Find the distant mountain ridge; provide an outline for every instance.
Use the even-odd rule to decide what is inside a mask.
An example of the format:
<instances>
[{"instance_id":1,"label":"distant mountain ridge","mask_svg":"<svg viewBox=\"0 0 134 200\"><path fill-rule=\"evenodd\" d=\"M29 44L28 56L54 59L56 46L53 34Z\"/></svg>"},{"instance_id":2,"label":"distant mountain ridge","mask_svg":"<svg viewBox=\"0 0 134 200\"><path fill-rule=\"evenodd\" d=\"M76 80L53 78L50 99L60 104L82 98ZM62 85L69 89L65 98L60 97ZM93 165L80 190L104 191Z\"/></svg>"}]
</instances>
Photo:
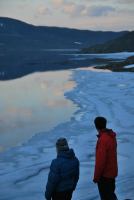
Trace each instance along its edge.
<instances>
[{"instance_id":1,"label":"distant mountain ridge","mask_svg":"<svg viewBox=\"0 0 134 200\"><path fill-rule=\"evenodd\" d=\"M30 48L75 48L73 49L78 48L78 49L97 44L103 43L109 40L114 39L121 36L127 32L120 32L104 31L106 32L100 31L80 30L76 29L66 28L55 27L41 26L36 26L14 19L4 17L0 17L0 43L4 43L6 48L6 46L7 46L15 48L20 48L22 49L26 47Z\"/></svg>"},{"instance_id":2,"label":"distant mountain ridge","mask_svg":"<svg viewBox=\"0 0 134 200\"><path fill-rule=\"evenodd\" d=\"M39 71L42 72L50 70L59 70L76 68L86 66L92 63L91 59L81 60L71 60L70 55L80 52L81 49L95 44L99 44L119 37L125 34L126 32L110 32L97 31L81 30L66 28L55 27L39 26L35 26L15 19L0 17L0 80L8 80L24 76L31 73Z\"/></svg>"},{"instance_id":3,"label":"distant mountain ridge","mask_svg":"<svg viewBox=\"0 0 134 200\"><path fill-rule=\"evenodd\" d=\"M103 44L99 44L92 46L88 48L83 49L82 52L87 53L111 53L127 51L128 52L134 52L134 31L130 31L132 32L127 33L124 35L120 37L113 40L107 42Z\"/></svg>"}]
</instances>

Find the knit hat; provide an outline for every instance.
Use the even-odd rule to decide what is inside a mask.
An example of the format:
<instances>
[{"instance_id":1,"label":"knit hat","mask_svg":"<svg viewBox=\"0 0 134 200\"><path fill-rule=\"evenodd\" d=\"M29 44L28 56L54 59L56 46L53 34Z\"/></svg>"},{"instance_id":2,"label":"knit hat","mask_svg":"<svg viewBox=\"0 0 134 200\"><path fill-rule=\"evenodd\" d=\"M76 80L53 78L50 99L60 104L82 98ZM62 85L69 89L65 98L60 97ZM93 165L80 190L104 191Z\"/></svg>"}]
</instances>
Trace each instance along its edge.
<instances>
[{"instance_id":1,"label":"knit hat","mask_svg":"<svg viewBox=\"0 0 134 200\"><path fill-rule=\"evenodd\" d=\"M56 147L58 151L65 151L69 149L68 143L66 139L67 138L59 138L56 143Z\"/></svg>"}]
</instances>

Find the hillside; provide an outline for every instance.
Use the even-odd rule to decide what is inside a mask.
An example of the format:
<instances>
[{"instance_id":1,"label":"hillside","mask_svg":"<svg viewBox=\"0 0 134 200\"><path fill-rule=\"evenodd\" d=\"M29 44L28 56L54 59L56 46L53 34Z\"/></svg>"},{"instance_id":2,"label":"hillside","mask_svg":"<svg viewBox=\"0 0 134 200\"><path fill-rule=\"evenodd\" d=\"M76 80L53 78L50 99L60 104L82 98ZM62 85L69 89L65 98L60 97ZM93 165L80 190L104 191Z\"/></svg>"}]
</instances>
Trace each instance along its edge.
<instances>
[{"instance_id":1,"label":"hillside","mask_svg":"<svg viewBox=\"0 0 134 200\"><path fill-rule=\"evenodd\" d=\"M27 74L39 71L43 71L74 68L82 66L85 66L91 62L90 59L84 61L74 60L70 60L69 55L77 52L81 49L86 47L90 44L91 45L103 43L109 40L119 37L126 32L107 32L97 31L81 30L65 28L56 27L38 26L31 25L21 21L4 17L0 17L0 80L6 80L21 77Z\"/></svg>"},{"instance_id":2,"label":"hillside","mask_svg":"<svg viewBox=\"0 0 134 200\"><path fill-rule=\"evenodd\" d=\"M82 52L87 53L108 53L121 52L125 51L130 52L134 52L134 31L127 33L124 35L120 37L113 40L107 42L103 44L98 44L88 48L83 49Z\"/></svg>"},{"instance_id":3,"label":"hillside","mask_svg":"<svg viewBox=\"0 0 134 200\"><path fill-rule=\"evenodd\" d=\"M85 30L81 30L65 28L56 27L38 26L31 25L21 21L13 19L2 17L0 17L0 43L2 43L5 49L9 47L12 48L22 49L27 47L31 49L36 48L83 48L88 46L86 45L91 45L103 43L109 40L114 39L124 34L124 32L116 32L118 33L112 32L93 31Z\"/></svg>"}]
</instances>

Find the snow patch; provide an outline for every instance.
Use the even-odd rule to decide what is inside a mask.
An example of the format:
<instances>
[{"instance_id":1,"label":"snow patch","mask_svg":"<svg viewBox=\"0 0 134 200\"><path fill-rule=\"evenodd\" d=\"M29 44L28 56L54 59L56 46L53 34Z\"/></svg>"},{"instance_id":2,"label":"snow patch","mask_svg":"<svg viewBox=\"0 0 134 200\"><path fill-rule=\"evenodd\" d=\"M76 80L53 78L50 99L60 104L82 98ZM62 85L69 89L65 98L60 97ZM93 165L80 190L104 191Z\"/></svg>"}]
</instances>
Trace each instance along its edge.
<instances>
[{"instance_id":1,"label":"snow patch","mask_svg":"<svg viewBox=\"0 0 134 200\"><path fill-rule=\"evenodd\" d=\"M77 42L77 41L73 43L80 45L83 43L81 42Z\"/></svg>"},{"instance_id":2,"label":"snow patch","mask_svg":"<svg viewBox=\"0 0 134 200\"><path fill-rule=\"evenodd\" d=\"M87 54L83 53L77 53L71 54L72 56L72 58L70 59L75 60L80 60L93 59L97 58L108 59L112 59L117 61L120 60L124 60L128 58L129 57L134 55L134 52L121 52L119 53L112 53L98 54L94 54L88 53L90 54L86 53ZM71 55L69 54L63 54L66 55Z\"/></svg>"},{"instance_id":3,"label":"snow patch","mask_svg":"<svg viewBox=\"0 0 134 200\"><path fill-rule=\"evenodd\" d=\"M134 64L129 64L131 65L124 66L125 69L134 68Z\"/></svg>"},{"instance_id":4,"label":"snow patch","mask_svg":"<svg viewBox=\"0 0 134 200\"><path fill-rule=\"evenodd\" d=\"M3 27L5 25L2 23L0 23L0 27Z\"/></svg>"}]
</instances>

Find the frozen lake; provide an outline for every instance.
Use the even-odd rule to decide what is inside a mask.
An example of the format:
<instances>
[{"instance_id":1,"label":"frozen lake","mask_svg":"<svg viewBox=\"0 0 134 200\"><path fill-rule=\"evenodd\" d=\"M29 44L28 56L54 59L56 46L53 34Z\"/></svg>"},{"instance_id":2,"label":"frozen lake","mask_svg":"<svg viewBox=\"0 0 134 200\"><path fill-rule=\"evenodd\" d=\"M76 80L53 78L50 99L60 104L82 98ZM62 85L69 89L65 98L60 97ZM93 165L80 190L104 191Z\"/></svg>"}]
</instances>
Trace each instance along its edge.
<instances>
[{"instance_id":1,"label":"frozen lake","mask_svg":"<svg viewBox=\"0 0 134 200\"><path fill-rule=\"evenodd\" d=\"M80 160L80 179L76 190L73 196L73 200L92 200L90 199L98 200L99 198L97 187L92 181L94 165L94 158L96 138L96 131L93 122L94 118L98 115L104 115L108 120L108 127L111 128L117 132L118 148L119 175L117 179L117 193L119 200L128 199L133 199L134 195L134 136L133 132L134 128L133 116L134 114L134 77L133 73L117 73L97 72L79 69L73 71L73 78L76 82L78 86L67 92L66 91L65 96L79 106L79 109L73 115L70 120L70 121L59 124L54 129L37 135L22 146L14 148L9 151L1 153L0 160L0 183L1 187L0 192L0 200L31 200L44 199L44 190L51 160L56 157L55 146L55 142L58 137L62 136L66 136L69 141L70 147L74 148L76 154Z\"/></svg>"}]
</instances>

